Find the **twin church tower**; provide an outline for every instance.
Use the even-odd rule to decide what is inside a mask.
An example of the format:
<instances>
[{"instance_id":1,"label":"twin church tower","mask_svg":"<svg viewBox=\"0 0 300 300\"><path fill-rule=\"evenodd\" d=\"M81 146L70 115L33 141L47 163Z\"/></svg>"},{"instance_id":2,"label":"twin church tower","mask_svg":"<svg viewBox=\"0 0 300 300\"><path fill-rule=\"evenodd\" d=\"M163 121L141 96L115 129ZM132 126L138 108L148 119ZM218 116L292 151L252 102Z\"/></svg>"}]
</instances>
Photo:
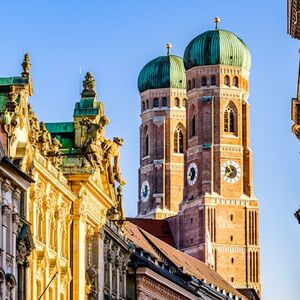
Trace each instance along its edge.
<instances>
[{"instance_id":1,"label":"twin church tower","mask_svg":"<svg viewBox=\"0 0 300 300\"><path fill-rule=\"evenodd\" d=\"M259 215L258 202L253 191L252 166L252 151L250 147L250 109L248 99L248 87L251 59L249 50L242 40L231 32L218 29L218 18L216 18L216 28L201 34L193 39L186 47L183 58L169 54L169 43L167 55L155 58L143 67L138 78L138 85L141 101L140 152L138 218L167 219L177 248L209 264L236 288L243 289L253 288L260 294L260 259L258 215Z\"/></svg>"}]
</instances>

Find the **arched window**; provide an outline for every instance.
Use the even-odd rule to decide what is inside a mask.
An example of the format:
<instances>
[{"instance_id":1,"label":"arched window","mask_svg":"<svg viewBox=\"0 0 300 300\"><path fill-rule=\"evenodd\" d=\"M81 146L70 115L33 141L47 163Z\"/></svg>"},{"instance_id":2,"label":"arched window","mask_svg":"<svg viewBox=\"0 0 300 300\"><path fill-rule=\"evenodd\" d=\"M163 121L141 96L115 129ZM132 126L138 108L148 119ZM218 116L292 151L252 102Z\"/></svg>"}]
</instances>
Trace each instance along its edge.
<instances>
[{"instance_id":1,"label":"arched window","mask_svg":"<svg viewBox=\"0 0 300 300\"><path fill-rule=\"evenodd\" d=\"M235 133L235 116L234 111L231 105L228 105L225 110L224 117L224 131L228 133Z\"/></svg>"},{"instance_id":2,"label":"arched window","mask_svg":"<svg viewBox=\"0 0 300 300\"><path fill-rule=\"evenodd\" d=\"M190 137L192 137L196 136L196 111L194 110L192 110L191 119L190 135Z\"/></svg>"},{"instance_id":3,"label":"arched window","mask_svg":"<svg viewBox=\"0 0 300 300\"><path fill-rule=\"evenodd\" d=\"M188 90L191 90L191 82L192 81L188 80Z\"/></svg>"},{"instance_id":4,"label":"arched window","mask_svg":"<svg viewBox=\"0 0 300 300\"><path fill-rule=\"evenodd\" d=\"M153 101L153 105L154 109L155 107L159 107L159 99L158 98L154 98Z\"/></svg>"},{"instance_id":5,"label":"arched window","mask_svg":"<svg viewBox=\"0 0 300 300\"><path fill-rule=\"evenodd\" d=\"M142 105L142 111L146 110L145 109L145 102L143 100Z\"/></svg>"},{"instance_id":6,"label":"arched window","mask_svg":"<svg viewBox=\"0 0 300 300\"><path fill-rule=\"evenodd\" d=\"M202 87L207 86L207 79L204 75L201 79L201 85Z\"/></svg>"},{"instance_id":7,"label":"arched window","mask_svg":"<svg viewBox=\"0 0 300 300\"><path fill-rule=\"evenodd\" d=\"M192 81L192 89L196 88L195 87L195 78L193 78Z\"/></svg>"},{"instance_id":8,"label":"arched window","mask_svg":"<svg viewBox=\"0 0 300 300\"><path fill-rule=\"evenodd\" d=\"M239 87L239 81L237 76L236 75L233 79L233 86L235 87Z\"/></svg>"},{"instance_id":9,"label":"arched window","mask_svg":"<svg viewBox=\"0 0 300 300\"><path fill-rule=\"evenodd\" d=\"M143 130L143 138L142 136L143 142L143 157L148 156L149 154L149 137L148 128L146 125Z\"/></svg>"},{"instance_id":10,"label":"arched window","mask_svg":"<svg viewBox=\"0 0 300 300\"><path fill-rule=\"evenodd\" d=\"M212 76L211 77L211 86L215 86L216 84L216 76L214 75Z\"/></svg>"},{"instance_id":11,"label":"arched window","mask_svg":"<svg viewBox=\"0 0 300 300\"><path fill-rule=\"evenodd\" d=\"M184 139L183 128L179 123L176 128L174 134L174 153L184 153Z\"/></svg>"},{"instance_id":12,"label":"arched window","mask_svg":"<svg viewBox=\"0 0 300 300\"><path fill-rule=\"evenodd\" d=\"M146 109L149 109L149 100L146 100Z\"/></svg>"},{"instance_id":13,"label":"arched window","mask_svg":"<svg viewBox=\"0 0 300 300\"><path fill-rule=\"evenodd\" d=\"M167 107L168 106L168 102L167 98L163 97L165 98L162 98L162 105L163 107Z\"/></svg>"},{"instance_id":14,"label":"arched window","mask_svg":"<svg viewBox=\"0 0 300 300\"><path fill-rule=\"evenodd\" d=\"M176 107L180 107L180 99L179 98L175 98L175 105Z\"/></svg>"},{"instance_id":15,"label":"arched window","mask_svg":"<svg viewBox=\"0 0 300 300\"><path fill-rule=\"evenodd\" d=\"M227 74L224 78L224 85L229 86L230 86L230 78Z\"/></svg>"},{"instance_id":16,"label":"arched window","mask_svg":"<svg viewBox=\"0 0 300 300\"><path fill-rule=\"evenodd\" d=\"M182 102L182 106L185 107L187 106L187 99L184 98Z\"/></svg>"}]
</instances>

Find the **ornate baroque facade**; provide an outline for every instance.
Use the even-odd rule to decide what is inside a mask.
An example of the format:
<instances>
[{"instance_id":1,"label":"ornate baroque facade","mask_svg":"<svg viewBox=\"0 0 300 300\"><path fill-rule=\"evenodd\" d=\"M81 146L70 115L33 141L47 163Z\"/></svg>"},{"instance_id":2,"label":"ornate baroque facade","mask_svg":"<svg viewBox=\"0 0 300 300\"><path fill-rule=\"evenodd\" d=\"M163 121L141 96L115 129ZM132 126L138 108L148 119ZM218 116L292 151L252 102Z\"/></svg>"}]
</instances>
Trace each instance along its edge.
<instances>
[{"instance_id":1,"label":"ornate baroque facade","mask_svg":"<svg viewBox=\"0 0 300 300\"><path fill-rule=\"evenodd\" d=\"M2 216L0 219L1 224L0 231L0 299L24 299L26 279L25 273L28 266L28 257L33 247L33 245L28 225L25 220L25 213L23 209L25 203L24 194L32 181L30 178L19 169L7 158L1 144L0 151L0 173L1 195L1 208Z\"/></svg>"},{"instance_id":2,"label":"ornate baroque facade","mask_svg":"<svg viewBox=\"0 0 300 300\"><path fill-rule=\"evenodd\" d=\"M34 249L26 263L30 267L25 272L26 278L26 293L20 299L82 299L103 299L104 275L104 236L103 232L107 213L110 220L123 219L121 186L125 184L121 176L119 166L119 148L124 140L120 138L108 139L104 137L104 126L110 122L103 112L103 105L97 99L94 80L91 73L87 73L80 101L75 105L74 122L45 124L38 121L28 101L33 92L31 77L29 72L30 66L29 55L26 54L22 65L23 69L22 77L0 78L1 122L1 140L8 155L25 173L31 176L34 181L26 193L23 210L28 219L33 238ZM21 242L26 233L22 229L19 233ZM2 208L6 215L6 209ZM27 242L23 239L23 244Z\"/></svg>"}]
</instances>

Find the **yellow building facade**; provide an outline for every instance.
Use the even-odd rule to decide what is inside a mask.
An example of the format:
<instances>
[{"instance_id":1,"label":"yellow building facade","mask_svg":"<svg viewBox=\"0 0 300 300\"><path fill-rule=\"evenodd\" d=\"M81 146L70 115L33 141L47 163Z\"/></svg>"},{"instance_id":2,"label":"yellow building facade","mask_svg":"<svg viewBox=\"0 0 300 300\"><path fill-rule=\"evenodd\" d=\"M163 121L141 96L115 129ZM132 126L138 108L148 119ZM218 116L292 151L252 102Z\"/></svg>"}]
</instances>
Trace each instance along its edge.
<instances>
[{"instance_id":1,"label":"yellow building facade","mask_svg":"<svg viewBox=\"0 0 300 300\"><path fill-rule=\"evenodd\" d=\"M123 219L121 187L125 183L121 176L119 166L119 149L123 142L121 138L108 139L104 137L104 128L110 121L104 116L102 103L98 102L95 87L95 81L90 73L87 73L80 101L75 105L74 122L44 124L37 119L28 101L33 92L31 77L29 71L31 65L27 53L22 64L23 72L20 77L0 78L1 90L1 123L0 138L9 157L27 174L34 180L26 194L24 204L30 226L34 247L30 255L26 276L27 282L25 299L50 299L103 299L104 274L103 251L104 226L107 212L111 220Z\"/></svg>"}]
</instances>

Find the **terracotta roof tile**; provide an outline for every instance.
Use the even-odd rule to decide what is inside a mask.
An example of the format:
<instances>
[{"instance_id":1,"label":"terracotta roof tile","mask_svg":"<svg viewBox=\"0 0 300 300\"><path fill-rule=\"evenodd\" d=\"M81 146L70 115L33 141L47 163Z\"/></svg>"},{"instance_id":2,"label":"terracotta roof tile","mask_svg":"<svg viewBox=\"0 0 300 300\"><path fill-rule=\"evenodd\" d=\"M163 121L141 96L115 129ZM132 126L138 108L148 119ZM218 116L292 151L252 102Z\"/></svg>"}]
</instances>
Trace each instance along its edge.
<instances>
[{"instance_id":1,"label":"terracotta roof tile","mask_svg":"<svg viewBox=\"0 0 300 300\"><path fill-rule=\"evenodd\" d=\"M158 255L155 250L154 250L136 225L127 221L124 224L124 230L127 237L130 240L137 246L142 249L143 249L149 253L154 257L157 259L160 259Z\"/></svg>"},{"instance_id":2,"label":"terracotta roof tile","mask_svg":"<svg viewBox=\"0 0 300 300\"><path fill-rule=\"evenodd\" d=\"M126 221L124 226L126 235L136 246L141 248L147 251L154 256L160 260L157 251L158 251L166 257L175 265L180 268L184 269L186 273L195 277L200 280L204 280L205 278L206 283L211 284L240 297L246 299L243 295L242 295L235 289L224 279L215 271L211 269L204 263L199 260L184 253L178 250L139 227L132 223L128 221ZM151 243L154 245L156 246L152 246Z\"/></svg>"},{"instance_id":3,"label":"terracotta roof tile","mask_svg":"<svg viewBox=\"0 0 300 300\"><path fill-rule=\"evenodd\" d=\"M169 226L169 222L166 219L162 220L149 219L133 218L127 218L127 220L138 226L171 246L175 248L176 247L175 243L173 239L172 233Z\"/></svg>"}]
</instances>

